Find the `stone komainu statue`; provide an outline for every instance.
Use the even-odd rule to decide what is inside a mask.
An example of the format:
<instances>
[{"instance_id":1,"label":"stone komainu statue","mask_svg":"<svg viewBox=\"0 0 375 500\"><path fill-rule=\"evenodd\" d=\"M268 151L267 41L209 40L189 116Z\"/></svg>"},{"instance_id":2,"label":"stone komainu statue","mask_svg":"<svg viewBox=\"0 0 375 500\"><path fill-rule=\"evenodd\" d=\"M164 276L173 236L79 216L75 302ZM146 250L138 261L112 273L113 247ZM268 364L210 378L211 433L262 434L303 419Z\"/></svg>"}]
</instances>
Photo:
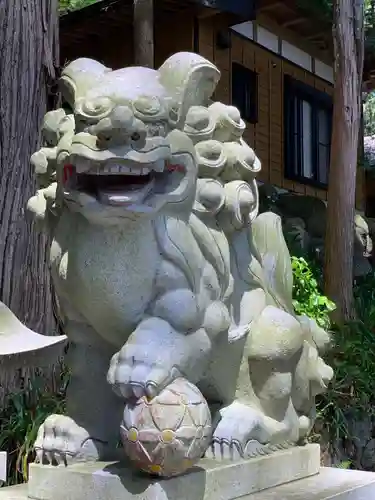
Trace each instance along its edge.
<instances>
[{"instance_id":1,"label":"stone komainu statue","mask_svg":"<svg viewBox=\"0 0 375 500\"><path fill-rule=\"evenodd\" d=\"M158 70L134 67L113 71L90 59L78 59L67 66L61 75L61 90L68 107L47 113L43 127L45 146L31 157L40 188L27 207L51 234L50 266L58 298L60 319L71 343L68 360L72 376L67 395L67 416L51 415L41 426L36 444L39 461L50 462L115 458L123 406L130 397L154 396L177 377L184 377L199 387L214 414L213 442L206 454L219 458L250 457L296 444L310 431L314 418L314 396L324 391L333 373L320 356L330 339L312 320L294 315L292 303L292 273L289 254L283 238L279 217L269 212L258 216L258 192L255 178L260 169L259 159L242 138L245 126L238 109L210 100L221 74L213 64L196 54L178 53L169 58Z\"/></svg>"}]
</instances>

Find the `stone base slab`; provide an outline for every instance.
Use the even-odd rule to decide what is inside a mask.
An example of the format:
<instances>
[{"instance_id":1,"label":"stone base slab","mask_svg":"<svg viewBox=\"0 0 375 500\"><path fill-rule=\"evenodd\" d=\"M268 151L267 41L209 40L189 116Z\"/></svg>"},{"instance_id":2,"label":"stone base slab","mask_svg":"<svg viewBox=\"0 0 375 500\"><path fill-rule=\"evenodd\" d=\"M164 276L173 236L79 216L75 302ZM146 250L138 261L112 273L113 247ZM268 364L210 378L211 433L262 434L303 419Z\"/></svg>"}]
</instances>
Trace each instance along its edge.
<instances>
[{"instance_id":1,"label":"stone base slab","mask_svg":"<svg viewBox=\"0 0 375 500\"><path fill-rule=\"evenodd\" d=\"M78 464L68 468L62 467L31 465L30 476L28 487L29 498L36 500L180 500L233 500L272 487L318 474L320 467L320 445L310 444L277 452L272 455L235 462L219 462L205 459L184 475L168 479L155 479L134 472L125 466L118 463L102 463Z\"/></svg>"},{"instance_id":2,"label":"stone base slab","mask_svg":"<svg viewBox=\"0 0 375 500\"><path fill-rule=\"evenodd\" d=\"M244 496L237 500L375 500L375 473L348 470L344 470L333 468L321 468L319 474L311 477L296 481L276 487L267 489L260 492ZM5 488L0 488L0 500L29 500L27 494L27 485ZM84 499L89 497L78 491L74 498ZM93 496L94 499L107 500L96 492ZM216 493L215 500L219 500L223 498L220 493ZM180 500L179 497L170 496L168 500ZM202 497L197 496L193 500L201 500ZM70 500L70 498L67 494L65 499ZM121 496L118 500L126 497Z\"/></svg>"},{"instance_id":3,"label":"stone base slab","mask_svg":"<svg viewBox=\"0 0 375 500\"><path fill-rule=\"evenodd\" d=\"M27 485L17 485L19 486L5 487L0 488L0 500L28 500L27 497Z\"/></svg>"},{"instance_id":4,"label":"stone base slab","mask_svg":"<svg viewBox=\"0 0 375 500\"><path fill-rule=\"evenodd\" d=\"M319 474L315 476L283 485L241 498L240 500L375 500L375 473L352 470L346 470L335 468L322 468Z\"/></svg>"},{"instance_id":5,"label":"stone base slab","mask_svg":"<svg viewBox=\"0 0 375 500\"><path fill-rule=\"evenodd\" d=\"M7 452L1 451L0 452L0 487L7 479Z\"/></svg>"}]
</instances>

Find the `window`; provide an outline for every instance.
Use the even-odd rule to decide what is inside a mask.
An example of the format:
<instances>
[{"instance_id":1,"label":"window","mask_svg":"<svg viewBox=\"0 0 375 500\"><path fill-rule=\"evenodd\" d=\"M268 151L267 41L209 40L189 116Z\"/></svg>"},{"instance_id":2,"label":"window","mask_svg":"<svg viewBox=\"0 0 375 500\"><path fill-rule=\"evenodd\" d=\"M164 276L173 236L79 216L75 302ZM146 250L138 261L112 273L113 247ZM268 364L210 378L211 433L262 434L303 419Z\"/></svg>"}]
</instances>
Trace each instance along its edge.
<instances>
[{"instance_id":1,"label":"window","mask_svg":"<svg viewBox=\"0 0 375 500\"><path fill-rule=\"evenodd\" d=\"M332 122L332 98L327 94L295 80L285 75L284 86L284 118L285 140L285 175L289 179L321 186L327 186L330 157L330 153Z\"/></svg>"},{"instance_id":2,"label":"window","mask_svg":"<svg viewBox=\"0 0 375 500\"><path fill-rule=\"evenodd\" d=\"M232 63L232 104L239 109L242 118L250 123L256 123L258 120L258 107L257 84L257 73L237 63Z\"/></svg>"}]
</instances>

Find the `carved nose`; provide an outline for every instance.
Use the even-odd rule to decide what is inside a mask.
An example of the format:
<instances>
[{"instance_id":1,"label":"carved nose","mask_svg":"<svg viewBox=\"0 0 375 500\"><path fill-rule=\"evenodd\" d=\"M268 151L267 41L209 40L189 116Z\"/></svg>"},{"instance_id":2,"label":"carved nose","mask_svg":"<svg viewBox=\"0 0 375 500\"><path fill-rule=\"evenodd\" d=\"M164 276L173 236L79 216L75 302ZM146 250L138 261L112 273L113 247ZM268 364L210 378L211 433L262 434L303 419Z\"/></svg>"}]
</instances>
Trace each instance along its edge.
<instances>
[{"instance_id":1,"label":"carved nose","mask_svg":"<svg viewBox=\"0 0 375 500\"><path fill-rule=\"evenodd\" d=\"M132 128L134 119L134 115L132 111L129 107L125 106L117 106L113 111L111 115L111 119L112 123L114 129L121 129L128 130Z\"/></svg>"},{"instance_id":2,"label":"carved nose","mask_svg":"<svg viewBox=\"0 0 375 500\"><path fill-rule=\"evenodd\" d=\"M92 133L98 136L98 147L105 148L109 145L122 144L126 143L134 125L134 116L132 110L126 106L118 106L112 111L110 115L100 121L97 125L92 128Z\"/></svg>"}]
</instances>

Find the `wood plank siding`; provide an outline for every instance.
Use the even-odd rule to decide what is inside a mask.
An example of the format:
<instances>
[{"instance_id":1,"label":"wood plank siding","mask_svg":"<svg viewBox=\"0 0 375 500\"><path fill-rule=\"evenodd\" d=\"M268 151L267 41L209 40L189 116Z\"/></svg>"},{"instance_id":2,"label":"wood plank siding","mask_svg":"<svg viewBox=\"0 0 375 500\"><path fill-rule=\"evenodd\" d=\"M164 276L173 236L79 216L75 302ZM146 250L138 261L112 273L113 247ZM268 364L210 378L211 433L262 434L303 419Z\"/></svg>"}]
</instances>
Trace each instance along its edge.
<instances>
[{"instance_id":1,"label":"wood plank siding","mask_svg":"<svg viewBox=\"0 0 375 500\"><path fill-rule=\"evenodd\" d=\"M248 123L244 138L254 149L262 162L262 170L258 176L261 181L302 194L313 196L325 200L327 199L327 190L304 184L286 179L284 173L284 76L288 75L320 91L333 95L333 85L298 66L284 59L253 42L234 33L231 36L231 47L227 49L221 49L217 47L216 38L218 31L229 28L226 14L220 14L213 17L201 19L199 23L199 52L216 64L222 73L222 78L215 94L215 98L229 104L231 103L231 68L233 62L239 63L258 74L258 119L256 124ZM357 189L356 204L358 209L362 209L363 199L363 171L359 169L357 175Z\"/></svg>"}]
</instances>

